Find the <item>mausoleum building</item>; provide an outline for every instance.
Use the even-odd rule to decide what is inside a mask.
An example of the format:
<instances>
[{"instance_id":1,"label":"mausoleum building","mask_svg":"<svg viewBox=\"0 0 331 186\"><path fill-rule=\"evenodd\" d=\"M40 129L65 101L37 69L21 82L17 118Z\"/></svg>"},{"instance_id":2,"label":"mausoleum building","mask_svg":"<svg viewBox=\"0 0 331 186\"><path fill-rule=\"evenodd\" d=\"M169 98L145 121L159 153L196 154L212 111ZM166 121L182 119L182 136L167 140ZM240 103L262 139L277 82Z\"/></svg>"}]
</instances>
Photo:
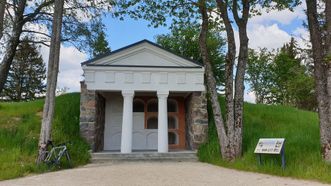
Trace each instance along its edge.
<instances>
[{"instance_id":1,"label":"mausoleum building","mask_svg":"<svg viewBox=\"0 0 331 186\"><path fill-rule=\"evenodd\" d=\"M208 119L204 80L204 67L200 64L177 55L146 39L110 53L82 63L82 68L84 72L84 80L81 84L80 127L81 134L91 146L92 151L111 151L125 153L130 153L134 151L155 151L165 153L169 151L194 150L207 139Z\"/></svg>"}]
</instances>

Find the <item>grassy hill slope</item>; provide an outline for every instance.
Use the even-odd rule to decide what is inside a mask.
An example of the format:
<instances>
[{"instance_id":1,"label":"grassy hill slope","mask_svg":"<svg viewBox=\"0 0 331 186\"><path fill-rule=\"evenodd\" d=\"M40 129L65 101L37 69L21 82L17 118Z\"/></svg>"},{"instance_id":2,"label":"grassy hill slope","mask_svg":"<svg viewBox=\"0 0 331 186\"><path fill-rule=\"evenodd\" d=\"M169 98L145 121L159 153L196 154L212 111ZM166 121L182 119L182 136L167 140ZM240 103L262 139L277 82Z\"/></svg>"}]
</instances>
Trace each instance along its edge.
<instances>
[{"instance_id":1,"label":"grassy hill slope","mask_svg":"<svg viewBox=\"0 0 331 186\"><path fill-rule=\"evenodd\" d=\"M244 133L243 147L244 153L242 158L232 163L228 163L221 160L220 157L216 132L212 119L210 121L209 139L207 143L201 146L198 153L200 160L206 162L227 167L243 170L267 173L278 175L318 180L331 183L331 166L326 165L320 158L319 132L317 114L288 107L280 106L274 106L245 104ZM37 151L37 146L39 135L43 101L39 100L34 102L12 103L0 103L0 180L23 176L28 174L46 171L45 167L36 167L35 162ZM53 142L58 143L67 141L71 141L70 152L75 165L86 164L89 160L88 146L79 135L79 93L74 93L61 96L56 99L56 108L55 119L53 129ZM259 167L256 157L253 152L258 139L262 137L286 137L286 156L287 166L285 170L281 169L279 158L274 159L270 157L265 158L265 164Z\"/></svg>"},{"instance_id":2,"label":"grassy hill slope","mask_svg":"<svg viewBox=\"0 0 331 186\"><path fill-rule=\"evenodd\" d=\"M331 183L331 166L324 163L321 158L320 154L319 133L318 118L316 113L304 111L289 107L280 106L256 105L245 103L243 149L243 157L235 162L229 163L222 161L220 157L217 134L210 112L209 135L209 141L201 147L198 152L200 160L214 164L237 169L264 173L308 179L314 179ZM254 150L259 138L269 138L267 137L286 138L285 146L286 162L286 170L281 170L281 158L274 156L263 156L264 161L264 165L259 166Z\"/></svg>"},{"instance_id":3,"label":"grassy hill slope","mask_svg":"<svg viewBox=\"0 0 331 186\"><path fill-rule=\"evenodd\" d=\"M37 167L35 164L37 153L37 146L39 137L43 103L43 99L31 102L11 103L0 103L0 180L23 176L35 172L42 172L47 170L45 166ZM87 163L89 160L88 145L79 137L79 93L73 93L61 96L56 99L56 105L55 118L53 126L53 140L56 144L69 141L73 144L68 147L73 160L73 164L77 166L78 165Z\"/></svg>"}]
</instances>

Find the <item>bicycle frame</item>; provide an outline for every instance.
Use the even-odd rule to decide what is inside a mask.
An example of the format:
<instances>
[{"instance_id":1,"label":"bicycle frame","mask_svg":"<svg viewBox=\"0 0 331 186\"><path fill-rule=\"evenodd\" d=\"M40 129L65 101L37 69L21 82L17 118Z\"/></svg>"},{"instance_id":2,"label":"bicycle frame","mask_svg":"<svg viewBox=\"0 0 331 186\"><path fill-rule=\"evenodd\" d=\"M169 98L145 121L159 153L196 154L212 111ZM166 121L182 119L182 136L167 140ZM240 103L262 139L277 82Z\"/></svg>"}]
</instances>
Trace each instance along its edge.
<instances>
[{"instance_id":1,"label":"bicycle frame","mask_svg":"<svg viewBox=\"0 0 331 186\"><path fill-rule=\"evenodd\" d=\"M68 152L68 150L65 144L57 146L54 146L50 141L50 146L51 144L52 148L48 153L47 151L47 157L46 155L45 162L48 164L54 164L59 165L60 163L61 158L62 158L64 154L70 164L70 156Z\"/></svg>"}]
</instances>

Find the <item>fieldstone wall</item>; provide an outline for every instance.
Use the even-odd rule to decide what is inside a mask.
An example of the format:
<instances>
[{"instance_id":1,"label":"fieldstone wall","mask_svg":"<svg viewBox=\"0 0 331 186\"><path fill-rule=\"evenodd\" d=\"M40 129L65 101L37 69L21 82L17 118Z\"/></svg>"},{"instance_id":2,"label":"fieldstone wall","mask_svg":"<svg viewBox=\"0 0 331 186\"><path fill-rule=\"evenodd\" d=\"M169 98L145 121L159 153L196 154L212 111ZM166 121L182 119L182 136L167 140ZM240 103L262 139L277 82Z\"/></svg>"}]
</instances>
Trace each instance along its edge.
<instances>
[{"instance_id":1,"label":"fieldstone wall","mask_svg":"<svg viewBox=\"0 0 331 186\"><path fill-rule=\"evenodd\" d=\"M104 138L105 113L105 100L101 94L96 91L92 90L87 90L85 82L81 82L80 108L80 133L82 137L86 139L86 141L90 144L92 151L99 151L103 150Z\"/></svg>"},{"instance_id":2,"label":"fieldstone wall","mask_svg":"<svg viewBox=\"0 0 331 186\"><path fill-rule=\"evenodd\" d=\"M199 145L205 142L207 138L208 134L208 117L207 104L206 93L204 92L193 92L187 97L185 101L186 111L186 134L187 144L188 148L194 150L198 149Z\"/></svg>"}]
</instances>

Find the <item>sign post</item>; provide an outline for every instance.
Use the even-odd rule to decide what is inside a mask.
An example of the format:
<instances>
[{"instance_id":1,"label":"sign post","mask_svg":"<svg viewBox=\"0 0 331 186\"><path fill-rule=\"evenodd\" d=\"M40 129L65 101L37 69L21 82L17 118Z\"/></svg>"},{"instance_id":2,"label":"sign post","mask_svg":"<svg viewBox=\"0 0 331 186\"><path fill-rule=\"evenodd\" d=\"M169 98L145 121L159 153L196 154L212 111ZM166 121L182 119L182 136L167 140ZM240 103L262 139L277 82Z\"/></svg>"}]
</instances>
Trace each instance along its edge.
<instances>
[{"instance_id":1,"label":"sign post","mask_svg":"<svg viewBox=\"0 0 331 186\"><path fill-rule=\"evenodd\" d=\"M282 168L285 169L285 138L260 138L256 147L254 153L258 155L260 166L262 163L262 154L280 155L282 159Z\"/></svg>"}]
</instances>

